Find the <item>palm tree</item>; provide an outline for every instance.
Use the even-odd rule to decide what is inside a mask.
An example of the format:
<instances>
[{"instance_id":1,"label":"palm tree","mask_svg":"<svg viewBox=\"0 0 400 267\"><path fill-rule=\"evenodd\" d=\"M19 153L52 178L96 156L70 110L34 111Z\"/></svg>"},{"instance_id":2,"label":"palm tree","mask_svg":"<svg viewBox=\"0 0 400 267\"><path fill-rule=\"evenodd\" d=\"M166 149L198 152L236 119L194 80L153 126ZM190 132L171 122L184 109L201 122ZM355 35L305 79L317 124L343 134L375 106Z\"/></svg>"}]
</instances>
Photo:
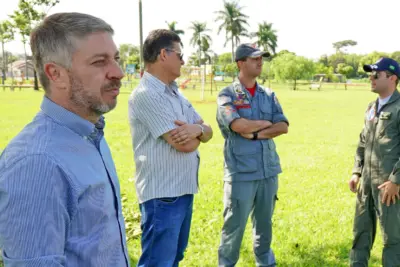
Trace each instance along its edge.
<instances>
[{"instance_id":1,"label":"palm tree","mask_svg":"<svg viewBox=\"0 0 400 267\"><path fill-rule=\"evenodd\" d=\"M201 50L203 53L204 59L204 63L205 63L209 62L207 63L211 64L212 58L213 58L215 54L210 48L210 44L211 44L210 40L209 40L203 36L202 35L201 42Z\"/></svg>"},{"instance_id":2,"label":"palm tree","mask_svg":"<svg viewBox=\"0 0 400 267\"><path fill-rule=\"evenodd\" d=\"M12 40L14 38L14 34L12 25L10 21L3 21L1 22L0 23L0 39L2 54L2 63L3 63L1 67L2 71L2 83L4 86L6 75L6 71L7 67L6 60L4 45L8 42Z\"/></svg>"},{"instance_id":3,"label":"palm tree","mask_svg":"<svg viewBox=\"0 0 400 267\"><path fill-rule=\"evenodd\" d=\"M233 0L232 2L228 2L224 1L224 9L216 12L217 16L216 21L222 22L218 29L218 35L224 28L226 33L226 41L224 45L226 46L227 42L231 40L232 52L232 62L234 62L234 49L240 41L240 37L248 36L246 28L249 25L247 21L248 16L242 13L243 7L240 7L237 1Z\"/></svg>"},{"instance_id":4,"label":"palm tree","mask_svg":"<svg viewBox=\"0 0 400 267\"><path fill-rule=\"evenodd\" d=\"M168 26L168 29L173 32L177 34L178 35L183 35L185 32L184 31L180 29L176 29L176 26L177 22L175 21L170 22L170 23L166 21L165 21ZM181 40L181 45L183 48L183 43Z\"/></svg>"},{"instance_id":5,"label":"palm tree","mask_svg":"<svg viewBox=\"0 0 400 267\"><path fill-rule=\"evenodd\" d=\"M251 33L250 37L255 38L257 38L257 46L262 47L265 51L272 52L274 55L277 47L277 37L276 30L272 28L272 23L268 23L264 21L263 23L259 23L258 26L258 31L256 32Z\"/></svg>"},{"instance_id":6,"label":"palm tree","mask_svg":"<svg viewBox=\"0 0 400 267\"><path fill-rule=\"evenodd\" d=\"M173 21L170 23L166 21L167 26L168 24L168 29L174 32L179 35L183 35L184 33L184 31L179 29L176 29L176 26L177 22L175 21Z\"/></svg>"},{"instance_id":7,"label":"palm tree","mask_svg":"<svg viewBox=\"0 0 400 267\"><path fill-rule=\"evenodd\" d=\"M199 60L199 67L201 63L202 40L206 40L211 43L211 37L206 33L210 31L211 30L207 28L207 26L206 22L202 23L203 22L194 21L190 27L188 28L193 31L193 35L190 41L190 44L194 47L198 46Z\"/></svg>"}]
</instances>

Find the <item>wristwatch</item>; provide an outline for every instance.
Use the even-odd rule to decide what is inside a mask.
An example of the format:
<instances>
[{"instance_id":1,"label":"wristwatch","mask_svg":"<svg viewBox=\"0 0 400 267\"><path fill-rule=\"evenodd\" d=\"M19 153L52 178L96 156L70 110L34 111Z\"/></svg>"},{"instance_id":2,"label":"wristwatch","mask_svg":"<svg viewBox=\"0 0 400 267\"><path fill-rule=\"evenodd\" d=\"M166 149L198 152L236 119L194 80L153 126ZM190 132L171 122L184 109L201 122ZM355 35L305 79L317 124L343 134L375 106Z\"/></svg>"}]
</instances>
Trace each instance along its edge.
<instances>
[{"instance_id":1,"label":"wristwatch","mask_svg":"<svg viewBox=\"0 0 400 267\"><path fill-rule=\"evenodd\" d=\"M253 132L253 136L252 140L257 140L258 138L258 132Z\"/></svg>"},{"instance_id":2,"label":"wristwatch","mask_svg":"<svg viewBox=\"0 0 400 267\"><path fill-rule=\"evenodd\" d=\"M200 138L204 133L204 128L201 124L197 124L201 129L201 134L197 137Z\"/></svg>"}]
</instances>

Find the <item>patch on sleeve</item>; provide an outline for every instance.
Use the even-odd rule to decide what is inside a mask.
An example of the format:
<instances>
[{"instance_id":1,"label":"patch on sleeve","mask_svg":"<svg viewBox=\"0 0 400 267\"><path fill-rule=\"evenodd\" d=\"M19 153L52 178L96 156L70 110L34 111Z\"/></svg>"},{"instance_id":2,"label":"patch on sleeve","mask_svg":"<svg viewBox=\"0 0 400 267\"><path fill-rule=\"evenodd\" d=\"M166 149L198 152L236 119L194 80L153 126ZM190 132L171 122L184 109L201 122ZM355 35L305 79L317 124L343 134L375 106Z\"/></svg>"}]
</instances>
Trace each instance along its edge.
<instances>
[{"instance_id":1,"label":"patch on sleeve","mask_svg":"<svg viewBox=\"0 0 400 267\"><path fill-rule=\"evenodd\" d=\"M376 112L375 105L372 105L369 109L367 113L367 118L370 122L371 121L375 118Z\"/></svg>"},{"instance_id":2,"label":"patch on sleeve","mask_svg":"<svg viewBox=\"0 0 400 267\"><path fill-rule=\"evenodd\" d=\"M223 95L219 97L218 96L217 104L220 105L224 105L224 104L232 102L232 98L228 96Z\"/></svg>"},{"instance_id":3,"label":"patch on sleeve","mask_svg":"<svg viewBox=\"0 0 400 267\"><path fill-rule=\"evenodd\" d=\"M236 110L230 106L228 105L229 106L225 106L225 114L227 115L231 115L231 114L236 112Z\"/></svg>"}]
</instances>

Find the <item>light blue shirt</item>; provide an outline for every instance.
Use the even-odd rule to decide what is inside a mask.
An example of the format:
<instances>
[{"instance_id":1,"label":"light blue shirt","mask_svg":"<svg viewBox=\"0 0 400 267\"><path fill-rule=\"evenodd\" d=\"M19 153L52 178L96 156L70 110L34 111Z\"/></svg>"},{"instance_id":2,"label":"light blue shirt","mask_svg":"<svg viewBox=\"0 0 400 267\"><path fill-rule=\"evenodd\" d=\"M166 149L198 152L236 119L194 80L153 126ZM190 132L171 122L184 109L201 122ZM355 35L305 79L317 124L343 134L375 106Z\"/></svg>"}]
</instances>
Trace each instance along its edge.
<instances>
[{"instance_id":1,"label":"light blue shirt","mask_svg":"<svg viewBox=\"0 0 400 267\"><path fill-rule=\"evenodd\" d=\"M189 101L179 92L175 82L167 85L148 72L145 72L137 88L133 91L129 100L129 116L136 169L135 182L137 195L140 204L152 199L167 197L177 197L188 194L197 194L198 188L199 153L197 149L195 151L187 153L178 151L165 140L162 135L178 127L173 121L179 120L189 124L194 124L202 120L200 116Z\"/></svg>"},{"instance_id":2,"label":"light blue shirt","mask_svg":"<svg viewBox=\"0 0 400 267\"><path fill-rule=\"evenodd\" d=\"M237 80L233 84L220 91L217 100L217 121L221 132L225 140L224 149L224 181L244 181L259 180L276 176L282 172L280 162L275 143L273 139L255 140L251 140L244 138L239 134L231 130L230 126L235 119L244 118L248 120L266 120L273 123L284 122L289 124L288 119L286 118L274 92L257 84L254 97Z\"/></svg>"},{"instance_id":3,"label":"light blue shirt","mask_svg":"<svg viewBox=\"0 0 400 267\"><path fill-rule=\"evenodd\" d=\"M58 105L44 96L40 112L36 116L8 145L0 156L0 245L2 249L5 267L57 267L61 266L86 267L116 267L129 266L124 223L121 206L119 182L109 148L103 136L104 120L103 118L95 125Z\"/></svg>"}]
</instances>

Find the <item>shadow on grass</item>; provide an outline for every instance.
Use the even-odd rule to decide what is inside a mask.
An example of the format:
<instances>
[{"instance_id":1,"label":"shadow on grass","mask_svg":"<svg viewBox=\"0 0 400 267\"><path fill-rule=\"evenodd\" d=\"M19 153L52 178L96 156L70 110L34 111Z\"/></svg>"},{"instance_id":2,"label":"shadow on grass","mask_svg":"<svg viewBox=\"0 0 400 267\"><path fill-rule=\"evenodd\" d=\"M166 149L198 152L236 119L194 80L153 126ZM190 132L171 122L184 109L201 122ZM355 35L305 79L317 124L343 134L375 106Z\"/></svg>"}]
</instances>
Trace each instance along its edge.
<instances>
[{"instance_id":1,"label":"shadow on grass","mask_svg":"<svg viewBox=\"0 0 400 267\"><path fill-rule=\"evenodd\" d=\"M282 261L277 254L277 266L280 267L342 267L349 266L349 252L351 245L346 243L344 244L327 245L318 247L298 244L290 247L285 253ZM255 266L253 251L248 249L242 249L241 262L249 265L245 266ZM381 259L372 256L369 262L369 266L381 266Z\"/></svg>"}]
</instances>

